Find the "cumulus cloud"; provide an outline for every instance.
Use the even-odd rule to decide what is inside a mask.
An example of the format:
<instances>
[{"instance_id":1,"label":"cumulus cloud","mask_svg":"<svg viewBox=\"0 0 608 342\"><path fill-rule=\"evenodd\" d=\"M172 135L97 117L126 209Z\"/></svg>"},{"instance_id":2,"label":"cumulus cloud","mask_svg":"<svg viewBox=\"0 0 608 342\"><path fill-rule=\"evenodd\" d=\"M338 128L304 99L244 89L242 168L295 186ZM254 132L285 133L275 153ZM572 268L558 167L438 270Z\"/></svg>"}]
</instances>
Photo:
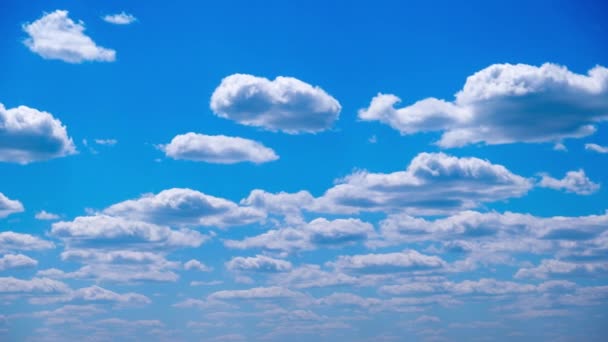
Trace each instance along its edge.
<instances>
[{"instance_id":1,"label":"cumulus cloud","mask_svg":"<svg viewBox=\"0 0 608 342\"><path fill-rule=\"evenodd\" d=\"M72 221L64 221L53 223L50 235L63 239L72 246L101 246L118 248L131 245L140 246L145 244L153 248L198 247L206 240L205 236L195 231L186 229L174 230L167 227L144 222L129 220L122 218L102 215L84 216L78 217Z\"/></svg>"},{"instance_id":2,"label":"cumulus cloud","mask_svg":"<svg viewBox=\"0 0 608 342\"><path fill-rule=\"evenodd\" d=\"M580 195L589 195L599 190L600 185L591 181L585 174L584 170L581 169L577 171L569 171L563 179L556 179L547 174L542 174L542 177L538 185L541 187L549 188L557 190L561 190Z\"/></svg>"},{"instance_id":3,"label":"cumulus cloud","mask_svg":"<svg viewBox=\"0 0 608 342\"><path fill-rule=\"evenodd\" d=\"M20 106L15 108L7 109L0 102L0 161L27 164L36 161L41 161L77 153L72 139L67 135L66 127L49 113L40 111L26 106Z\"/></svg>"},{"instance_id":4,"label":"cumulus cloud","mask_svg":"<svg viewBox=\"0 0 608 342\"><path fill-rule=\"evenodd\" d=\"M252 190L248 197L240 201L240 204L253 207L262 211L268 214L279 215L283 217L286 223L291 224L303 224L303 219L301 213L302 209L306 209L312 205L314 201L314 197L307 191L299 191L295 193L280 192L278 193L271 193L258 189Z\"/></svg>"},{"instance_id":5,"label":"cumulus cloud","mask_svg":"<svg viewBox=\"0 0 608 342\"><path fill-rule=\"evenodd\" d=\"M70 63L80 63L84 61L91 61L114 62L116 53L115 50L110 49L99 46L88 36L84 34L85 28L84 23L80 21L76 23L68 17L68 11L62 10L57 10L51 13L48 13L32 23L25 24L22 29L30 36L23 42L30 50L46 59L58 59Z\"/></svg>"},{"instance_id":6,"label":"cumulus cloud","mask_svg":"<svg viewBox=\"0 0 608 342\"><path fill-rule=\"evenodd\" d=\"M291 262L283 260L271 258L263 255L257 255L254 257L235 257L226 263L226 268L231 271L244 272L268 272L272 273L279 272L286 272L291 270L292 266Z\"/></svg>"},{"instance_id":7,"label":"cumulus cloud","mask_svg":"<svg viewBox=\"0 0 608 342\"><path fill-rule=\"evenodd\" d=\"M66 284L52 279L44 278L33 278L29 280L20 279L12 277L0 277L0 293L57 293L68 292L70 289Z\"/></svg>"},{"instance_id":8,"label":"cumulus cloud","mask_svg":"<svg viewBox=\"0 0 608 342\"><path fill-rule=\"evenodd\" d=\"M608 271L608 264L602 262L596 263L578 263L552 259L546 259L541 261L539 266L519 269L515 275L516 278L537 278L544 279L549 277L570 276L591 276L601 274L606 274Z\"/></svg>"},{"instance_id":9,"label":"cumulus cloud","mask_svg":"<svg viewBox=\"0 0 608 342\"><path fill-rule=\"evenodd\" d=\"M259 127L272 131L282 131L290 134L309 133L314 133L329 129L338 118L341 108L339 102L319 87L314 87L295 78L278 76L275 80L244 74L235 74L224 78L211 97L210 107L217 116L235 121L244 125Z\"/></svg>"},{"instance_id":10,"label":"cumulus cloud","mask_svg":"<svg viewBox=\"0 0 608 342\"><path fill-rule=\"evenodd\" d=\"M147 304L151 303L149 298L140 294L131 292L122 294L114 292L95 285L93 286L87 287L69 291L65 294L58 296L33 299L32 302L36 304L46 304L60 302L70 302L74 301L93 302L100 302L122 304Z\"/></svg>"},{"instance_id":11,"label":"cumulus cloud","mask_svg":"<svg viewBox=\"0 0 608 342\"><path fill-rule=\"evenodd\" d=\"M6 254L0 258L0 272L8 269L21 268L34 267L39 263L35 260L25 255L21 254Z\"/></svg>"},{"instance_id":12,"label":"cumulus cloud","mask_svg":"<svg viewBox=\"0 0 608 342\"><path fill-rule=\"evenodd\" d=\"M372 254L345 256L339 256L337 260L327 264L339 270L344 270L368 273L378 273L418 270L424 270L441 268L446 266L446 262L437 256L431 256L422 254L414 250L406 250L401 252L378 254Z\"/></svg>"},{"instance_id":13,"label":"cumulus cloud","mask_svg":"<svg viewBox=\"0 0 608 342\"><path fill-rule=\"evenodd\" d=\"M532 186L530 180L514 174L501 165L493 164L486 160L475 158L459 158L440 153L420 153L411 162L405 171L399 171L391 173L373 173L366 171L358 171L337 181L338 184L326 191L324 195L316 200L314 210L325 212L352 213L363 211L386 211L397 210L415 213L432 214L450 212L479 206L482 203L523 196Z\"/></svg>"},{"instance_id":14,"label":"cumulus cloud","mask_svg":"<svg viewBox=\"0 0 608 342\"><path fill-rule=\"evenodd\" d=\"M246 238L242 240L226 240L225 245L231 248L243 249L260 248L272 251L279 251L288 253L303 250L311 250L325 246L339 246L363 241L374 234L374 230L372 225L357 219L344 219L328 220L324 218L318 218L309 222L298 226L282 228L275 230L270 230L260 235Z\"/></svg>"},{"instance_id":15,"label":"cumulus cloud","mask_svg":"<svg viewBox=\"0 0 608 342\"><path fill-rule=\"evenodd\" d=\"M599 153L604 154L608 153L608 147L607 147L592 143L585 144L585 150L590 150Z\"/></svg>"},{"instance_id":16,"label":"cumulus cloud","mask_svg":"<svg viewBox=\"0 0 608 342\"><path fill-rule=\"evenodd\" d=\"M523 64L498 64L492 65L468 77L462 90L457 93L453 102L432 98L428 98L399 109L394 107L401 100L395 95L380 94L373 99L369 107L359 111L359 118L366 121L379 121L389 125L403 134L412 134L420 132L440 131L444 133L437 144L442 147L458 147L473 143L500 144L519 142L558 142L567 138L579 138L593 134L597 123L608 119L608 69L601 66L594 67L585 75L573 73L565 67L547 63L539 67Z\"/></svg>"},{"instance_id":17,"label":"cumulus cloud","mask_svg":"<svg viewBox=\"0 0 608 342\"><path fill-rule=\"evenodd\" d=\"M243 290L226 290L214 292L208 296L209 299L216 300L259 300L270 299L293 298L302 296L302 294L282 287L272 286L274 287L260 287Z\"/></svg>"},{"instance_id":18,"label":"cumulus cloud","mask_svg":"<svg viewBox=\"0 0 608 342\"><path fill-rule=\"evenodd\" d=\"M208 272L212 270L211 268L206 265L195 259L192 259L184 263L184 269L189 270L197 270L203 272Z\"/></svg>"},{"instance_id":19,"label":"cumulus cloud","mask_svg":"<svg viewBox=\"0 0 608 342\"><path fill-rule=\"evenodd\" d=\"M212 163L225 164L231 164L243 162L249 162L257 164L273 161L279 159L279 156L271 149L258 142L244 138L219 135L214 136L210 135L198 134L190 132L182 135L175 136L169 144L158 147L165 152L166 156L175 159L188 160Z\"/></svg>"},{"instance_id":20,"label":"cumulus cloud","mask_svg":"<svg viewBox=\"0 0 608 342\"><path fill-rule=\"evenodd\" d=\"M127 25L132 23L136 21L138 19L132 15L127 13L123 12L115 14L110 14L103 16L103 20L109 23L119 25Z\"/></svg>"},{"instance_id":21,"label":"cumulus cloud","mask_svg":"<svg viewBox=\"0 0 608 342\"><path fill-rule=\"evenodd\" d=\"M35 218L38 220L57 220L61 217L59 215L42 210L43 211L40 211L35 214Z\"/></svg>"},{"instance_id":22,"label":"cumulus cloud","mask_svg":"<svg viewBox=\"0 0 608 342\"><path fill-rule=\"evenodd\" d=\"M225 199L212 196L190 189L172 188L156 194L146 194L138 199L121 202L104 209L104 213L114 216L119 216L151 223L184 226L213 226L224 227L244 225L250 224L265 219L265 214L257 209L239 206L235 203Z\"/></svg>"},{"instance_id":23,"label":"cumulus cloud","mask_svg":"<svg viewBox=\"0 0 608 342\"><path fill-rule=\"evenodd\" d=\"M23 212L24 208L21 202L17 200L12 200L5 196L4 194L0 192L0 218L2 218L6 217L11 214L16 213Z\"/></svg>"},{"instance_id":24,"label":"cumulus cloud","mask_svg":"<svg viewBox=\"0 0 608 342\"><path fill-rule=\"evenodd\" d=\"M44 240L38 237L32 235L13 232L11 231L0 232L0 252L14 251L33 250L40 250L51 249L55 247L51 241Z\"/></svg>"}]
</instances>

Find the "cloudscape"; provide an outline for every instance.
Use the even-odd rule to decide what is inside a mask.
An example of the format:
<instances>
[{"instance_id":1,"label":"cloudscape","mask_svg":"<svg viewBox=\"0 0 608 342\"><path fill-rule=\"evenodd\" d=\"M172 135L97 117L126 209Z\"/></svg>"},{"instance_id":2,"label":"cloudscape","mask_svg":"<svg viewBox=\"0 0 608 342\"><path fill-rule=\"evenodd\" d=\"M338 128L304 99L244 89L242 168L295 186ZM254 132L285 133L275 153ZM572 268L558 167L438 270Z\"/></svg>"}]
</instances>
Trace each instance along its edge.
<instances>
[{"instance_id":1,"label":"cloudscape","mask_svg":"<svg viewBox=\"0 0 608 342\"><path fill-rule=\"evenodd\" d=\"M6 1L0 7L0 209L0 341L606 341L608 332L608 7L598 1L378 1L71 1Z\"/></svg>"}]
</instances>

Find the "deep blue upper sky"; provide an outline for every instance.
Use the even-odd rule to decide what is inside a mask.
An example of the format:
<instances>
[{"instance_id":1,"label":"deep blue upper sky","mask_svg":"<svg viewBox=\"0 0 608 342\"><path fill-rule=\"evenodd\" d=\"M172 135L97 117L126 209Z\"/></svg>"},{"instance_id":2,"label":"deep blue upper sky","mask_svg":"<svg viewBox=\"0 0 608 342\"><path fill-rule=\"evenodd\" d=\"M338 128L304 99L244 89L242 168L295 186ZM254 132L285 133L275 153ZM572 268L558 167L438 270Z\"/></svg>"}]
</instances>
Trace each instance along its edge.
<instances>
[{"instance_id":1,"label":"deep blue upper sky","mask_svg":"<svg viewBox=\"0 0 608 342\"><path fill-rule=\"evenodd\" d=\"M0 224L0 340L142 339L195 340L413 340L440 339L603 340L608 309L608 174L608 68L608 8L600 1L472 1L465 3L442 1L223 1L219 2L115 1L6 1L0 3Z\"/></svg>"}]
</instances>

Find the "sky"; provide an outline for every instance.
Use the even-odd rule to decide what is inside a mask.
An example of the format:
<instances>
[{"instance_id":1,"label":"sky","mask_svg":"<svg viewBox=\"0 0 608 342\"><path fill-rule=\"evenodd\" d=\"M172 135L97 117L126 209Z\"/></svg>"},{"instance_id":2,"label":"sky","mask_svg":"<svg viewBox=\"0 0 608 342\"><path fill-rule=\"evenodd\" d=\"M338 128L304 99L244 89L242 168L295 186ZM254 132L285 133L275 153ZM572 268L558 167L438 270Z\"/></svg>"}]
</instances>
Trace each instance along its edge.
<instances>
[{"instance_id":1,"label":"sky","mask_svg":"<svg viewBox=\"0 0 608 342\"><path fill-rule=\"evenodd\" d=\"M608 9L599 1L294 1L34 1L3 0L0 6L0 231L0 340L5 341L166 341L486 341L603 341L608 333L608 57Z\"/></svg>"}]
</instances>

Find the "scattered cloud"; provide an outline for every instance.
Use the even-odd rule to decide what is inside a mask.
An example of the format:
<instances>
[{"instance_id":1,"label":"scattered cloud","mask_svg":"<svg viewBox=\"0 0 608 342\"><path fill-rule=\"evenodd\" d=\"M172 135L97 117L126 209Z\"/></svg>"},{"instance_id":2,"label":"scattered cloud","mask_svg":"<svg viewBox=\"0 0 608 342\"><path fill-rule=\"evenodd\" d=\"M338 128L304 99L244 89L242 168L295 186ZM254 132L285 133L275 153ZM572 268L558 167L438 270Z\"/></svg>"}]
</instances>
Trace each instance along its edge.
<instances>
[{"instance_id":1,"label":"scattered cloud","mask_svg":"<svg viewBox=\"0 0 608 342\"><path fill-rule=\"evenodd\" d=\"M267 272L271 273L280 272L286 272L291 270L292 266L291 262L283 260L271 258L263 255L258 255L254 257L235 257L226 263L226 268L231 271L242 272Z\"/></svg>"},{"instance_id":2,"label":"scattered cloud","mask_svg":"<svg viewBox=\"0 0 608 342\"><path fill-rule=\"evenodd\" d=\"M7 109L0 102L0 161L23 164L76 154L76 148L72 140L67 134L66 127L57 119L49 113L40 111L26 106L20 106L15 108Z\"/></svg>"},{"instance_id":3,"label":"scattered cloud","mask_svg":"<svg viewBox=\"0 0 608 342\"><path fill-rule=\"evenodd\" d=\"M119 142L115 139L94 139L95 143L99 145L112 146L117 144ZM85 144L86 146L86 143Z\"/></svg>"},{"instance_id":4,"label":"scattered cloud","mask_svg":"<svg viewBox=\"0 0 608 342\"><path fill-rule=\"evenodd\" d=\"M442 131L443 135L437 144L443 148L458 147L473 143L500 144L523 142L558 142L567 138L581 138L595 133L598 122L608 119L608 69L601 66L593 67L586 75L573 73L563 66L547 63L539 67L525 64L494 64L468 77L462 90L457 93L453 102L432 98L425 99L400 109L393 107L401 100L395 95L378 94L367 108L359 111L359 118L366 121L379 121L389 125L404 134L414 134L419 132Z\"/></svg>"},{"instance_id":5,"label":"scattered cloud","mask_svg":"<svg viewBox=\"0 0 608 342\"><path fill-rule=\"evenodd\" d=\"M418 270L433 269L441 268L446 266L446 262L437 256L431 256L422 254L414 250L406 250L401 252L378 254L372 254L345 256L339 256L337 260L333 262L328 262L329 265L339 270L351 271L367 273L373 273L380 272L380 273Z\"/></svg>"},{"instance_id":6,"label":"scattered cloud","mask_svg":"<svg viewBox=\"0 0 608 342\"><path fill-rule=\"evenodd\" d=\"M596 152L601 154L605 154L608 153L608 147L602 146L597 144L589 143L587 144L585 144L585 149L588 150Z\"/></svg>"},{"instance_id":7,"label":"scattered cloud","mask_svg":"<svg viewBox=\"0 0 608 342\"><path fill-rule=\"evenodd\" d=\"M563 179L557 179L552 177L547 174L542 174L542 178L538 185L541 187L549 188L557 190L562 190L580 195L589 195L598 191L600 187L600 184L594 183L585 175L585 171L581 169L577 171L569 171Z\"/></svg>"},{"instance_id":8,"label":"scattered cloud","mask_svg":"<svg viewBox=\"0 0 608 342\"><path fill-rule=\"evenodd\" d=\"M43 211L40 211L35 214L35 218L38 220L57 220L61 217L59 215L42 210Z\"/></svg>"},{"instance_id":9,"label":"scattered cloud","mask_svg":"<svg viewBox=\"0 0 608 342\"><path fill-rule=\"evenodd\" d=\"M26 251L42 250L51 249L56 246L50 241L44 240L36 236L28 234L18 233L10 231L4 231L0 233L0 252L15 251L21 251L28 250Z\"/></svg>"},{"instance_id":10,"label":"scattered cloud","mask_svg":"<svg viewBox=\"0 0 608 342\"><path fill-rule=\"evenodd\" d=\"M21 254L6 254L0 258L0 271L9 270L7 269L23 268L34 267L39 263L35 260L25 255Z\"/></svg>"},{"instance_id":11,"label":"scattered cloud","mask_svg":"<svg viewBox=\"0 0 608 342\"><path fill-rule=\"evenodd\" d=\"M23 212L24 208L21 202L17 200L12 200L7 197L2 193L0 191L0 218L3 218L15 213Z\"/></svg>"},{"instance_id":12,"label":"scattered cloud","mask_svg":"<svg viewBox=\"0 0 608 342\"><path fill-rule=\"evenodd\" d=\"M259 127L272 131L282 131L289 134L314 133L329 129L338 118L341 108L339 102L320 88L312 86L295 78L278 76L275 80L244 74L233 74L223 79L221 83L213 93L210 106L213 111L217 116L235 121L244 125Z\"/></svg>"},{"instance_id":13,"label":"scattered cloud","mask_svg":"<svg viewBox=\"0 0 608 342\"><path fill-rule=\"evenodd\" d=\"M199 261L195 259L192 259L184 263L184 269L187 270L196 270L202 272L209 272L213 269Z\"/></svg>"},{"instance_id":14,"label":"scattered cloud","mask_svg":"<svg viewBox=\"0 0 608 342\"><path fill-rule=\"evenodd\" d=\"M238 137L232 137L221 135L209 135L190 133L175 136L169 144L158 147L164 151L167 157L180 160L188 160L212 163L225 164L231 164L243 162L248 162L259 164L277 160L279 157L273 150L255 141Z\"/></svg>"},{"instance_id":15,"label":"scattered cloud","mask_svg":"<svg viewBox=\"0 0 608 342\"><path fill-rule=\"evenodd\" d=\"M84 23L80 21L76 23L68 17L68 11L62 10L57 10L51 13L46 13L39 19L33 22L24 25L23 30L30 36L23 42L30 50L46 59L58 59L70 63L80 63L84 61L114 62L117 51L99 46L88 36L84 34L85 28Z\"/></svg>"},{"instance_id":16,"label":"scattered cloud","mask_svg":"<svg viewBox=\"0 0 608 342\"><path fill-rule=\"evenodd\" d=\"M123 12L115 14L110 14L103 16L103 20L109 23L119 25L127 25L132 23L136 21L137 19L132 15L127 13Z\"/></svg>"},{"instance_id":17,"label":"scattered cloud","mask_svg":"<svg viewBox=\"0 0 608 342\"><path fill-rule=\"evenodd\" d=\"M12 277L0 277L0 293L64 293L70 290L66 284L52 279L44 278L33 278L29 280L20 279Z\"/></svg>"}]
</instances>

